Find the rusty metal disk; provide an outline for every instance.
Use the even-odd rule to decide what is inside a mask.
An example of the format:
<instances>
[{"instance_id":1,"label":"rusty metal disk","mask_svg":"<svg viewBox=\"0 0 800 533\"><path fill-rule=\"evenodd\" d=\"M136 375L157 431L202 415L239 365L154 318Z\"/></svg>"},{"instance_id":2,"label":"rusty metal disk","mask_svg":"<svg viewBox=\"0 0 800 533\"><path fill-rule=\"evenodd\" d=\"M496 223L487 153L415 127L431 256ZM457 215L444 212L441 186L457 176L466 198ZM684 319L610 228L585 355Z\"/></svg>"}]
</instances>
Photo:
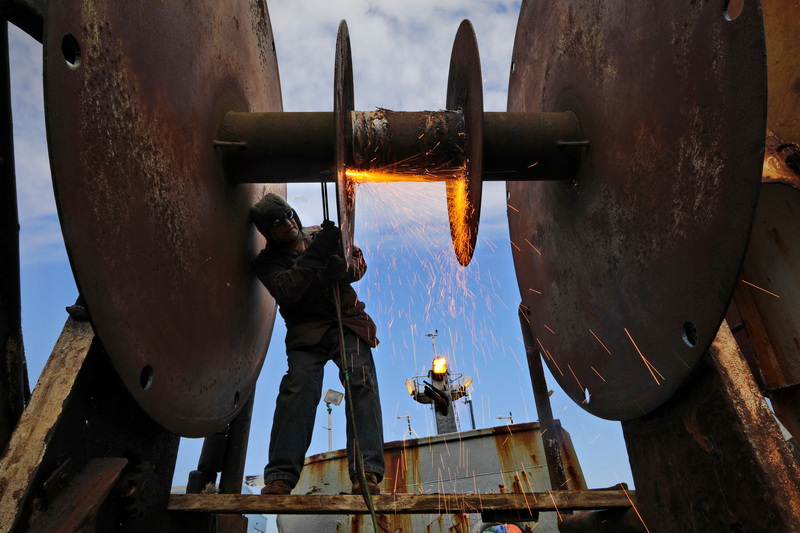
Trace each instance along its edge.
<instances>
[{"instance_id":1,"label":"rusty metal disk","mask_svg":"<svg viewBox=\"0 0 800 533\"><path fill-rule=\"evenodd\" d=\"M355 221L355 185L346 173L352 158L348 149L352 145L353 131L354 92L352 58L349 35L346 21L342 20L339 25L336 46L334 77L334 122L335 142L334 165L336 176L336 190L338 219L344 256L347 263L351 263Z\"/></svg>"},{"instance_id":2,"label":"rusty metal disk","mask_svg":"<svg viewBox=\"0 0 800 533\"><path fill-rule=\"evenodd\" d=\"M462 266L466 266L470 263L476 244L479 224L482 188L483 156L483 84L478 45L473 26L469 20L465 20L459 25L451 54L446 103L448 110L457 110L463 112L467 139L465 178L447 181L447 202L452 242L457 259Z\"/></svg>"},{"instance_id":3,"label":"rusty metal disk","mask_svg":"<svg viewBox=\"0 0 800 533\"><path fill-rule=\"evenodd\" d=\"M508 111L573 111L592 146L585 150L575 182L508 183L510 236L520 291L536 341L553 375L572 399L596 416L623 421L652 411L672 395L713 340L729 302L746 247L760 180L766 111L766 83L763 28L758 2L749 2L735 19L723 10L723 2L644 2L586 0L581 2L523 2L511 67Z\"/></svg>"},{"instance_id":4,"label":"rusty metal disk","mask_svg":"<svg viewBox=\"0 0 800 533\"><path fill-rule=\"evenodd\" d=\"M247 218L249 206L267 190L285 194L285 185L235 185L226 181L213 143L226 111L281 111L280 87L272 32L266 5L261 1L219 3L215 0L198 0L189 4L168 2L151 3L65 0L47 2L45 45L45 95L51 164L62 229L74 274L104 348L129 391L150 416L170 431L185 436L200 436L224 429L251 393L266 352L275 315L274 302L252 273L252 259L264 243Z\"/></svg>"}]
</instances>

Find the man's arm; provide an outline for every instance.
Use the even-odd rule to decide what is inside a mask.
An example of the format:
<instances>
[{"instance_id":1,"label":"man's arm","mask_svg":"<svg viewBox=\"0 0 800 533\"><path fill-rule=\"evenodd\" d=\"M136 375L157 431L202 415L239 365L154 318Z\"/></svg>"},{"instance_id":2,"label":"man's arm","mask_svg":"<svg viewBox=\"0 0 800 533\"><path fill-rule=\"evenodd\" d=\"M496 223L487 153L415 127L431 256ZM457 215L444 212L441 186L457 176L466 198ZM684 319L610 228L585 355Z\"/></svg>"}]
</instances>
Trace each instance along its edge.
<instances>
[{"instance_id":1,"label":"man's arm","mask_svg":"<svg viewBox=\"0 0 800 533\"><path fill-rule=\"evenodd\" d=\"M348 283L359 281L364 275L367 269L367 265L362 253L361 249L354 245L352 247L352 259L351 263L348 267L346 279Z\"/></svg>"}]
</instances>

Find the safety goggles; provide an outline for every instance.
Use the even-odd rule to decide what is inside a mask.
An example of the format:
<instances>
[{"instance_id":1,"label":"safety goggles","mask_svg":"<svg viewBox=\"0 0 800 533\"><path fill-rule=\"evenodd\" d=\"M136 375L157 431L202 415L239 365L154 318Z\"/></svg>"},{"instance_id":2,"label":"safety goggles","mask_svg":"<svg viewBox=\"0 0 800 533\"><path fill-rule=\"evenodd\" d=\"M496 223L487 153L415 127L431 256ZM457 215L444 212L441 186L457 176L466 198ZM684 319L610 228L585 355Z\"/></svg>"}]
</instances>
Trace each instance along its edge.
<instances>
[{"instance_id":1,"label":"safety goggles","mask_svg":"<svg viewBox=\"0 0 800 533\"><path fill-rule=\"evenodd\" d=\"M277 228L283 224L285 220L291 220L295 217L295 213L293 209L289 209L283 217L276 218L271 225L273 228Z\"/></svg>"}]
</instances>

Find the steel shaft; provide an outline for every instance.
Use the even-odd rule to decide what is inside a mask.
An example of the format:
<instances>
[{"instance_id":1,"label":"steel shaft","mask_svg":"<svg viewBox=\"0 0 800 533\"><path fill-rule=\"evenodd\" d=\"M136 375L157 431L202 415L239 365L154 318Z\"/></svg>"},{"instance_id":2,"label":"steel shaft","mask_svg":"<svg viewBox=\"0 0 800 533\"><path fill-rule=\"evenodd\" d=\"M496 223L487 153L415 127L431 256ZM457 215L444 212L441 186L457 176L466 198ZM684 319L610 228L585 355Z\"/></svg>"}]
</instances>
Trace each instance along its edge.
<instances>
[{"instance_id":1,"label":"steel shaft","mask_svg":"<svg viewBox=\"0 0 800 533\"><path fill-rule=\"evenodd\" d=\"M332 112L228 112L225 118L216 144L222 155L226 176L234 183L299 183L324 181L335 182L334 165L334 118ZM420 180L443 181L458 176L465 164L467 136L462 113L458 111L436 111L402 112L380 109L368 112L351 111L352 129L344 134L350 145L348 171L382 173L394 181ZM582 148L563 144L582 140L578 120L572 112L492 112L483 114L484 181L569 180L575 177Z\"/></svg>"}]
</instances>

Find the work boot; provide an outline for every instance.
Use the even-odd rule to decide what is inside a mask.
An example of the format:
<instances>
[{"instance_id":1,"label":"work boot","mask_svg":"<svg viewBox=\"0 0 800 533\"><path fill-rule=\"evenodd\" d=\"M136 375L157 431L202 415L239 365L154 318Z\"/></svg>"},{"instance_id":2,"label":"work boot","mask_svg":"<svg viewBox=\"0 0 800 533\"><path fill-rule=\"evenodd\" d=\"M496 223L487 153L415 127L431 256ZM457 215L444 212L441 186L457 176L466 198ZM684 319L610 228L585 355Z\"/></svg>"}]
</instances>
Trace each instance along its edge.
<instances>
[{"instance_id":1,"label":"work boot","mask_svg":"<svg viewBox=\"0 0 800 533\"><path fill-rule=\"evenodd\" d=\"M380 494L380 488L378 484L377 475L371 472L366 472L365 477L367 482L367 486L369 494L376 495ZM351 494L356 495L362 494L360 481L358 475L357 475L352 478L352 487Z\"/></svg>"},{"instance_id":2,"label":"work boot","mask_svg":"<svg viewBox=\"0 0 800 533\"><path fill-rule=\"evenodd\" d=\"M287 495L291 493L292 489L289 483L285 480L281 479L277 479L269 482L261 489L261 495Z\"/></svg>"}]
</instances>

